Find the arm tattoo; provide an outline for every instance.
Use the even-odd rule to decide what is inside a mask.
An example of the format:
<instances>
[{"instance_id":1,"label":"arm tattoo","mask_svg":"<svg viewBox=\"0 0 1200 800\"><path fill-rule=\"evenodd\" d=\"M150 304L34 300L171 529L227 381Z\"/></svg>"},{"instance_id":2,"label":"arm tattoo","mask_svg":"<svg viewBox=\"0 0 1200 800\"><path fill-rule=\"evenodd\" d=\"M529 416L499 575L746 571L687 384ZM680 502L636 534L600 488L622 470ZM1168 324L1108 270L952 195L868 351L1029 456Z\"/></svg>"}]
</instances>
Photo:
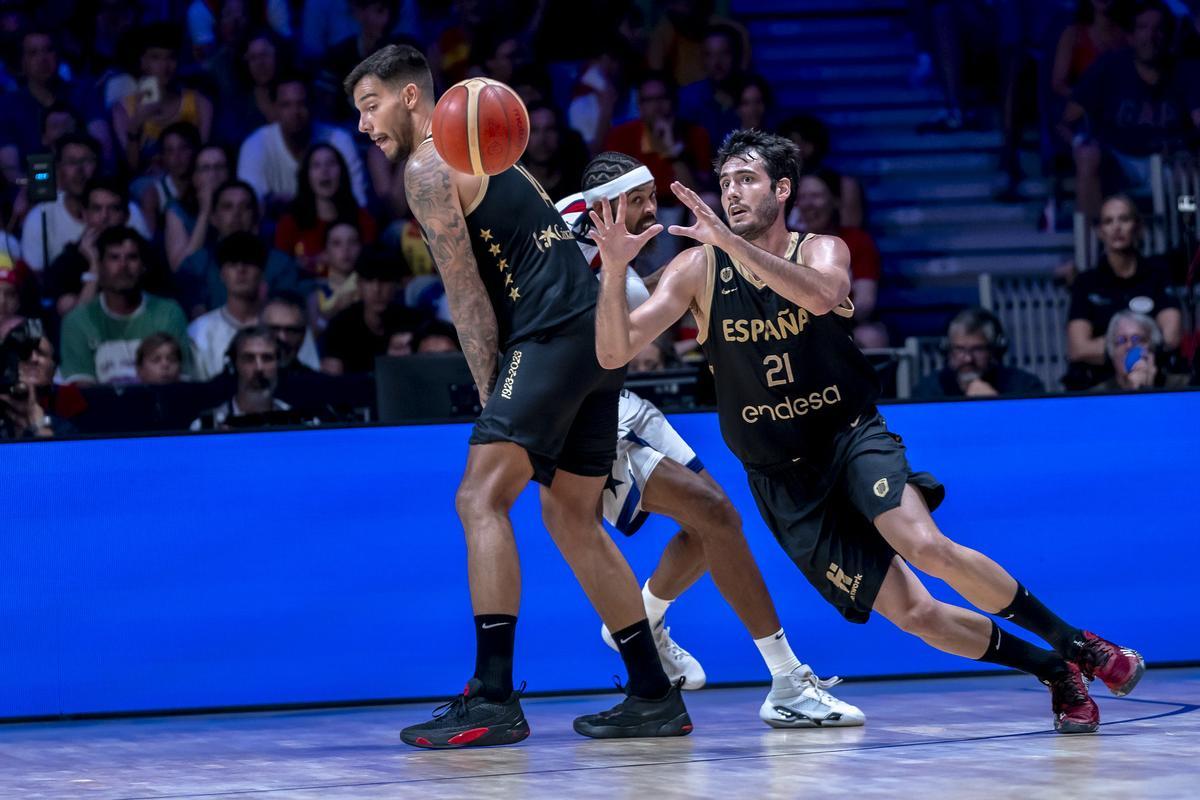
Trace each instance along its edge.
<instances>
[{"instance_id":1,"label":"arm tattoo","mask_svg":"<svg viewBox=\"0 0 1200 800\"><path fill-rule=\"evenodd\" d=\"M477 385L485 395L490 394L498 366L498 328L494 310L480 276L471 246L468 230L448 167L432 154L422 154L411 157L405 172L405 186L410 207L424 231L432 254L446 289L452 318L457 329L462 349Z\"/></svg>"}]
</instances>

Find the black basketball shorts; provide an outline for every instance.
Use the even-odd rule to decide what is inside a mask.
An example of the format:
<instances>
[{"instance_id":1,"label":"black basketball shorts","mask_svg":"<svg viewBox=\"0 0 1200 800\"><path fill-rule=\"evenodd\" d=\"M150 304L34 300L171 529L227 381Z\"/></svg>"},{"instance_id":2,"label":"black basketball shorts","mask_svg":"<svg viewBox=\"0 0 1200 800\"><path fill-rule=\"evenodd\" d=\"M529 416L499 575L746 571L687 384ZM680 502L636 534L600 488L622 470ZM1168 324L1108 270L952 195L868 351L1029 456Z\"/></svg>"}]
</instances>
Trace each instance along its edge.
<instances>
[{"instance_id":1,"label":"black basketball shorts","mask_svg":"<svg viewBox=\"0 0 1200 800\"><path fill-rule=\"evenodd\" d=\"M904 486L909 483L921 490L931 511L943 501L946 489L929 473L911 471L900 437L887 430L884 418L872 410L857 424L836 435L830 462L819 469L805 462L770 471L748 470L750 487L762 517L788 555L818 592L850 622L866 623L895 551L873 526L874 518L899 506Z\"/></svg>"},{"instance_id":2,"label":"black basketball shorts","mask_svg":"<svg viewBox=\"0 0 1200 800\"><path fill-rule=\"evenodd\" d=\"M589 312L545 334L518 342L505 351L494 389L469 438L472 445L500 442L515 442L528 452L537 482L549 487L557 469L583 476L608 476L616 451L619 394L623 386L625 369L605 370L598 363L595 348L594 314Z\"/></svg>"}]
</instances>

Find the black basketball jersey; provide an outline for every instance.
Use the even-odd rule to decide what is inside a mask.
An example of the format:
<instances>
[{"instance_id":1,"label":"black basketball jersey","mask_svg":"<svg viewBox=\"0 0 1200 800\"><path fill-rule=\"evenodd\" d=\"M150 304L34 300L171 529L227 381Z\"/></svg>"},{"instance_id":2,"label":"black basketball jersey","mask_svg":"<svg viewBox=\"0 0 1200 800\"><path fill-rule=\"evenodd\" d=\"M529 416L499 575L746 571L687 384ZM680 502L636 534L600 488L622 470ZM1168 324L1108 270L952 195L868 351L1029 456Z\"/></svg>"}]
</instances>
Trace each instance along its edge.
<instances>
[{"instance_id":1,"label":"black basketball jersey","mask_svg":"<svg viewBox=\"0 0 1200 800\"><path fill-rule=\"evenodd\" d=\"M541 185L519 164L499 174L484 178L479 195L464 211L475 258L497 318L501 349L559 326L594 308L599 286L572 235Z\"/></svg>"},{"instance_id":2,"label":"black basketball jersey","mask_svg":"<svg viewBox=\"0 0 1200 800\"><path fill-rule=\"evenodd\" d=\"M815 315L777 294L725 252L705 244L708 261L708 281L704 295L710 307L693 309L700 324L700 343L714 373L720 423L725 442L746 467L765 468L804 459L820 463L829 455L834 435L852 424L872 406L880 392L875 370L852 341L839 317L850 317L854 308L848 299L830 314ZM793 232L785 259L799 261L801 237Z\"/></svg>"}]
</instances>

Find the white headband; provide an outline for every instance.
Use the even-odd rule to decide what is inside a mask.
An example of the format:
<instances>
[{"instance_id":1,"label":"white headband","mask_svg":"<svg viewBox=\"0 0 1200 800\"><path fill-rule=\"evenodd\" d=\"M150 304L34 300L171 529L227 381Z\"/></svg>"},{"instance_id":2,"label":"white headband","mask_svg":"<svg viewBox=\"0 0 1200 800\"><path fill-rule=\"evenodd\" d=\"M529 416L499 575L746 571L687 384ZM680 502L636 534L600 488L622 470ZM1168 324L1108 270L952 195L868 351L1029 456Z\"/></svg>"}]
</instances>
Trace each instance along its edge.
<instances>
[{"instance_id":1,"label":"white headband","mask_svg":"<svg viewBox=\"0 0 1200 800\"><path fill-rule=\"evenodd\" d=\"M614 200L629 190L654 180L653 176L647 167L642 165L603 184L582 191L583 199L589 208L599 199Z\"/></svg>"}]
</instances>

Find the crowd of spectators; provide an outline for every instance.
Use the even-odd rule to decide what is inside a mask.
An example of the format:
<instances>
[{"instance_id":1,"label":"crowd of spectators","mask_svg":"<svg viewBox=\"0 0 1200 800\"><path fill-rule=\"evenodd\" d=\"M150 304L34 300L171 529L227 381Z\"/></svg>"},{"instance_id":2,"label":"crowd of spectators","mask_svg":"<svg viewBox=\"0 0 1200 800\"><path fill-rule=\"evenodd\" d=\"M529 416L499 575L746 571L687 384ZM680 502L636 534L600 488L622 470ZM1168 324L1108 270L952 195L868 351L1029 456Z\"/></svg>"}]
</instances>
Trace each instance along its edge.
<instances>
[{"instance_id":1,"label":"crowd of spectators","mask_svg":"<svg viewBox=\"0 0 1200 800\"><path fill-rule=\"evenodd\" d=\"M383 43L412 42L427 52L439 87L479 74L510 83L526 101L532 126L524 164L555 199L578 191L584 164L601 149L639 157L654 175L661 222L683 221L669 184L680 180L717 204L710 160L717 145L735 127L771 127L796 141L804 162L791 227L842 236L852 253L855 340L866 349L889 345L889 332L875 314L883 273L879 249L868 230L868 200L862 182L826 163L836 145L822 120L800 108L779 108L770 79L756 73L748 29L708 0L670 0L647 15L645 4L588 0L573 5L539 0L169 0L95 4L4 1L0 2L0 294L0 340L11 331L26 396L2 395L8 430L44 436L70 429L92 385L221 385L228 396L196 420L195 427L228 428L238 419L303 419L308 410L275 396L289 374L336 380L373 371L377 357L454 351L458 346L428 252L406 206L401 170L356 132L357 116L340 89L343 76ZM1096 218L1105 254L1097 268L1077 278L1068 334L1077 385L1156 386L1180 360L1181 326L1177 304L1165 294L1167 266L1138 255L1138 203L1149 154L1196 145L1200 91L1191 59L1200 54L1200 12L1180 21L1159 1L1081 0L1074 20L1063 21L1061 4L1012 0L911 0L913 31L946 96L946 112L922 128L950 133L979 126L980 117L995 110L1006 135L1002 163L1014 192L1019 184L1023 66L1036 55L1047 65L1041 125L1058 137L1046 170L1057 175L1064 155L1073 158L1078 207ZM999 370L994 325L973 312L949 326L949 373L931 377L929 392L978 396L1033 385ZM636 363L646 369L667 368L683 348L667 340L648 347ZM676 242L655 248L651 271L681 246ZM994 70L981 79L973 65L994 55ZM1134 338L1143 359L1127 366L1123 358ZM42 155L50 156L49 175L34 175Z\"/></svg>"}]
</instances>

